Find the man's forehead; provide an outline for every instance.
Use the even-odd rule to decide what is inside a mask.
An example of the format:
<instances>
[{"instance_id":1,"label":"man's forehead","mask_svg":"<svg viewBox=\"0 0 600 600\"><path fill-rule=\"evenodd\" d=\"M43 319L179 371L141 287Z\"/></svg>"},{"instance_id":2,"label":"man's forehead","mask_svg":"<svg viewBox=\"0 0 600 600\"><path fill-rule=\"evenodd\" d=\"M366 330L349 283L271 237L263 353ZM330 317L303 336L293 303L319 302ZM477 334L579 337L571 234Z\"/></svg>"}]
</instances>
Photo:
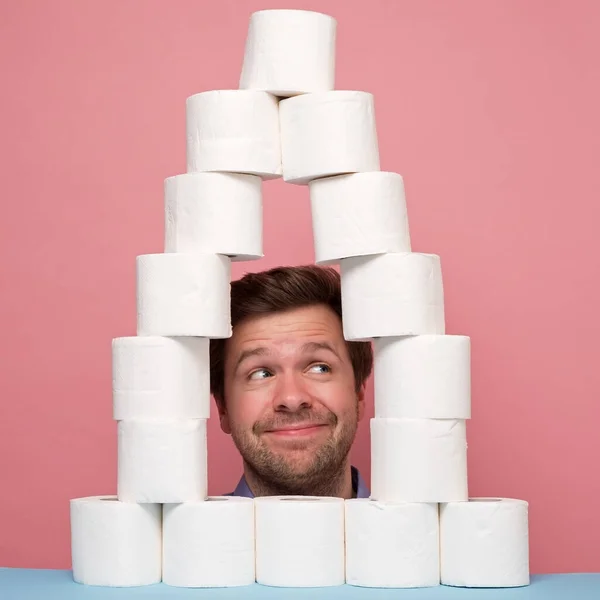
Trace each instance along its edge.
<instances>
[{"instance_id":1,"label":"man's forehead","mask_svg":"<svg viewBox=\"0 0 600 600\"><path fill-rule=\"evenodd\" d=\"M335 313L326 307L318 306L312 306L296 310L262 315L246 319L233 328L232 338L240 343L250 342L255 343L259 341L270 342L294 341L300 338L324 337L335 338L341 335L341 322Z\"/></svg>"},{"instance_id":2,"label":"man's forehead","mask_svg":"<svg viewBox=\"0 0 600 600\"><path fill-rule=\"evenodd\" d=\"M301 337L294 339L272 340L255 340L239 347L237 352L241 353L251 349L253 354L260 355L266 355L276 353L281 355L292 354L302 352L312 352L320 350L330 350L335 352L335 342L325 338L307 338Z\"/></svg>"},{"instance_id":3,"label":"man's forehead","mask_svg":"<svg viewBox=\"0 0 600 600\"><path fill-rule=\"evenodd\" d=\"M259 336L248 336L238 339L237 343L231 344L230 348L237 354L253 349L255 354L268 354L272 353L285 354L314 351L321 349L335 349L339 342L338 336L332 332L319 329L300 329L295 331L283 332L275 332Z\"/></svg>"},{"instance_id":4,"label":"man's forehead","mask_svg":"<svg viewBox=\"0 0 600 600\"><path fill-rule=\"evenodd\" d=\"M297 311L286 313L272 314L246 320L234 327L233 333L227 344L228 354L238 356L251 350L257 355L261 354L276 353L287 354L329 348L335 352L339 345L344 343L341 326L338 316L327 310L320 310L315 306L316 310Z\"/></svg>"}]
</instances>

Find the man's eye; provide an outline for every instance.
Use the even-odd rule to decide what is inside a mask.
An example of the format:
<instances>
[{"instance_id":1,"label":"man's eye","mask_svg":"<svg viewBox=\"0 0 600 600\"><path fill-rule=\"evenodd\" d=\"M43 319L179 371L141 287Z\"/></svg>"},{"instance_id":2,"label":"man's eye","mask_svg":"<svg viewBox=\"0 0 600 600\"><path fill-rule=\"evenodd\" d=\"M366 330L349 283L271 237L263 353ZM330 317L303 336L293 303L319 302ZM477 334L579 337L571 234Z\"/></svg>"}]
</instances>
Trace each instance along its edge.
<instances>
[{"instance_id":1,"label":"man's eye","mask_svg":"<svg viewBox=\"0 0 600 600\"><path fill-rule=\"evenodd\" d=\"M310 370L314 372L323 373L327 373L331 372L331 370L329 366L325 364L316 364L311 366Z\"/></svg>"},{"instance_id":2,"label":"man's eye","mask_svg":"<svg viewBox=\"0 0 600 600\"><path fill-rule=\"evenodd\" d=\"M257 369L250 374L249 379L254 380L258 380L263 379L270 376L272 374L266 369Z\"/></svg>"}]
</instances>

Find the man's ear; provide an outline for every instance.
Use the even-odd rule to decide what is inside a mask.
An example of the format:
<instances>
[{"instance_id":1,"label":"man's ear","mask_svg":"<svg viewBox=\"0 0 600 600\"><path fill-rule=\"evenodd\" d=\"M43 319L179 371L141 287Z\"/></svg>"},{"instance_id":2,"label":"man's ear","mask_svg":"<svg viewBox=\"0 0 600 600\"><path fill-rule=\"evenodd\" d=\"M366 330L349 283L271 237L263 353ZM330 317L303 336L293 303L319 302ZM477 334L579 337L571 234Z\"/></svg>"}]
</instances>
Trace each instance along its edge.
<instances>
[{"instance_id":1,"label":"man's ear","mask_svg":"<svg viewBox=\"0 0 600 600\"><path fill-rule=\"evenodd\" d=\"M231 434L231 430L229 421L229 417L226 409L226 405L223 399L216 399L215 397L215 401L218 411L220 424L222 431L227 434Z\"/></svg>"},{"instance_id":2,"label":"man's ear","mask_svg":"<svg viewBox=\"0 0 600 600\"><path fill-rule=\"evenodd\" d=\"M358 421L361 421L363 419L365 412L365 392L366 384L364 384L357 393L358 411Z\"/></svg>"}]
</instances>

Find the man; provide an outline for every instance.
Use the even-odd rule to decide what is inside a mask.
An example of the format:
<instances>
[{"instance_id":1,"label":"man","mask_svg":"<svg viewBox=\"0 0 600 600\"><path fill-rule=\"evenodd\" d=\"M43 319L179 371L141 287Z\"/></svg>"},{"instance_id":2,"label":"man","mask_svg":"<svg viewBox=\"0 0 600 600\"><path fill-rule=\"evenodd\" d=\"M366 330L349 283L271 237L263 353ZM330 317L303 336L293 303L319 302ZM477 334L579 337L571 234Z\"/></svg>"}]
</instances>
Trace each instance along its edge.
<instances>
[{"instance_id":1,"label":"man","mask_svg":"<svg viewBox=\"0 0 600 600\"><path fill-rule=\"evenodd\" d=\"M372 370L373 358L370 342L345 342L342 330L340 277L334 269L313 266L275 268L264 272L246 275L231 285L232 337L225 340L211 340L211 389L216 401L222 430L231 436L243 459L244 474L232 495L252 497L270 495L303 495L336 496L346 498L369 496L369 491L357 470L349 464L349 453L360 421L364 414L365 383Z\"/></svg>"}]
</instances>

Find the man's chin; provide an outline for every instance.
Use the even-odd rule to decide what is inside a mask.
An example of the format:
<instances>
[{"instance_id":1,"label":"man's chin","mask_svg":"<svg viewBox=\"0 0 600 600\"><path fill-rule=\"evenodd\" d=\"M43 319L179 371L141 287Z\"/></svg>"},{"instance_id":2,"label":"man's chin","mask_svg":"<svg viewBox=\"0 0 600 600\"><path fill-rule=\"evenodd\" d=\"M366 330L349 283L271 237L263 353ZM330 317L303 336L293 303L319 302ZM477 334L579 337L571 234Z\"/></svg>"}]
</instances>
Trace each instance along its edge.
<instances>
[{"instance_id":1,"label":"man's chin","mask_svg":"<svg viewBox=\"0 0 600 600\"><path fill-rule=\"evenodd\" d=\"M318 480L320 476L319 470L315 468L316 465L313 457L294 457L288 456L286 457L277 457L280 459L276 468L277 478L282 483L291 488L299 486L297 493L301 493L299 490L316 479Z\"/></svg>"},{"instance_id":2,"label":"man's chin","mask_svg":"<svg viewBox=\"0 0 600 600\"><path fill-rule=\"evenodd\" d=\"M269 447L269 452L274 462L281 464L286 466L288 471L293 472L297 475L302 475L311 470L315 462L316 448L311 444L299 443L297 444L286 444L287 448L275 447Z\"/></svg>"},{"instance_id":3,"label":"man's chin","mask_svg":"<svg viewBox=\"0 0 600 600\"><path fill-rule=\"evenodd\" d=\"M269 440L262 438L261 443L264 450L263 454L263 458L273 465L279 465L279 468L285 470L298 476L303 476L313 469L319 451L325 444L321 441L310 440L302 439L278 441L280 440Z\"/></svg>"},{"instance_id":4,"label":"man's chin","mask_svg":"<svg viewBox=\"0 0 600 600\"><path fill-rule=\"evenodd\" d=\"M283 463L295 468L307 468L318 460L318 457L324 454L325 445L321 443L305 442L298 441L281 444L266 445L267 452L271 457L274 462Z\"/></svg>"}]
</instances>

